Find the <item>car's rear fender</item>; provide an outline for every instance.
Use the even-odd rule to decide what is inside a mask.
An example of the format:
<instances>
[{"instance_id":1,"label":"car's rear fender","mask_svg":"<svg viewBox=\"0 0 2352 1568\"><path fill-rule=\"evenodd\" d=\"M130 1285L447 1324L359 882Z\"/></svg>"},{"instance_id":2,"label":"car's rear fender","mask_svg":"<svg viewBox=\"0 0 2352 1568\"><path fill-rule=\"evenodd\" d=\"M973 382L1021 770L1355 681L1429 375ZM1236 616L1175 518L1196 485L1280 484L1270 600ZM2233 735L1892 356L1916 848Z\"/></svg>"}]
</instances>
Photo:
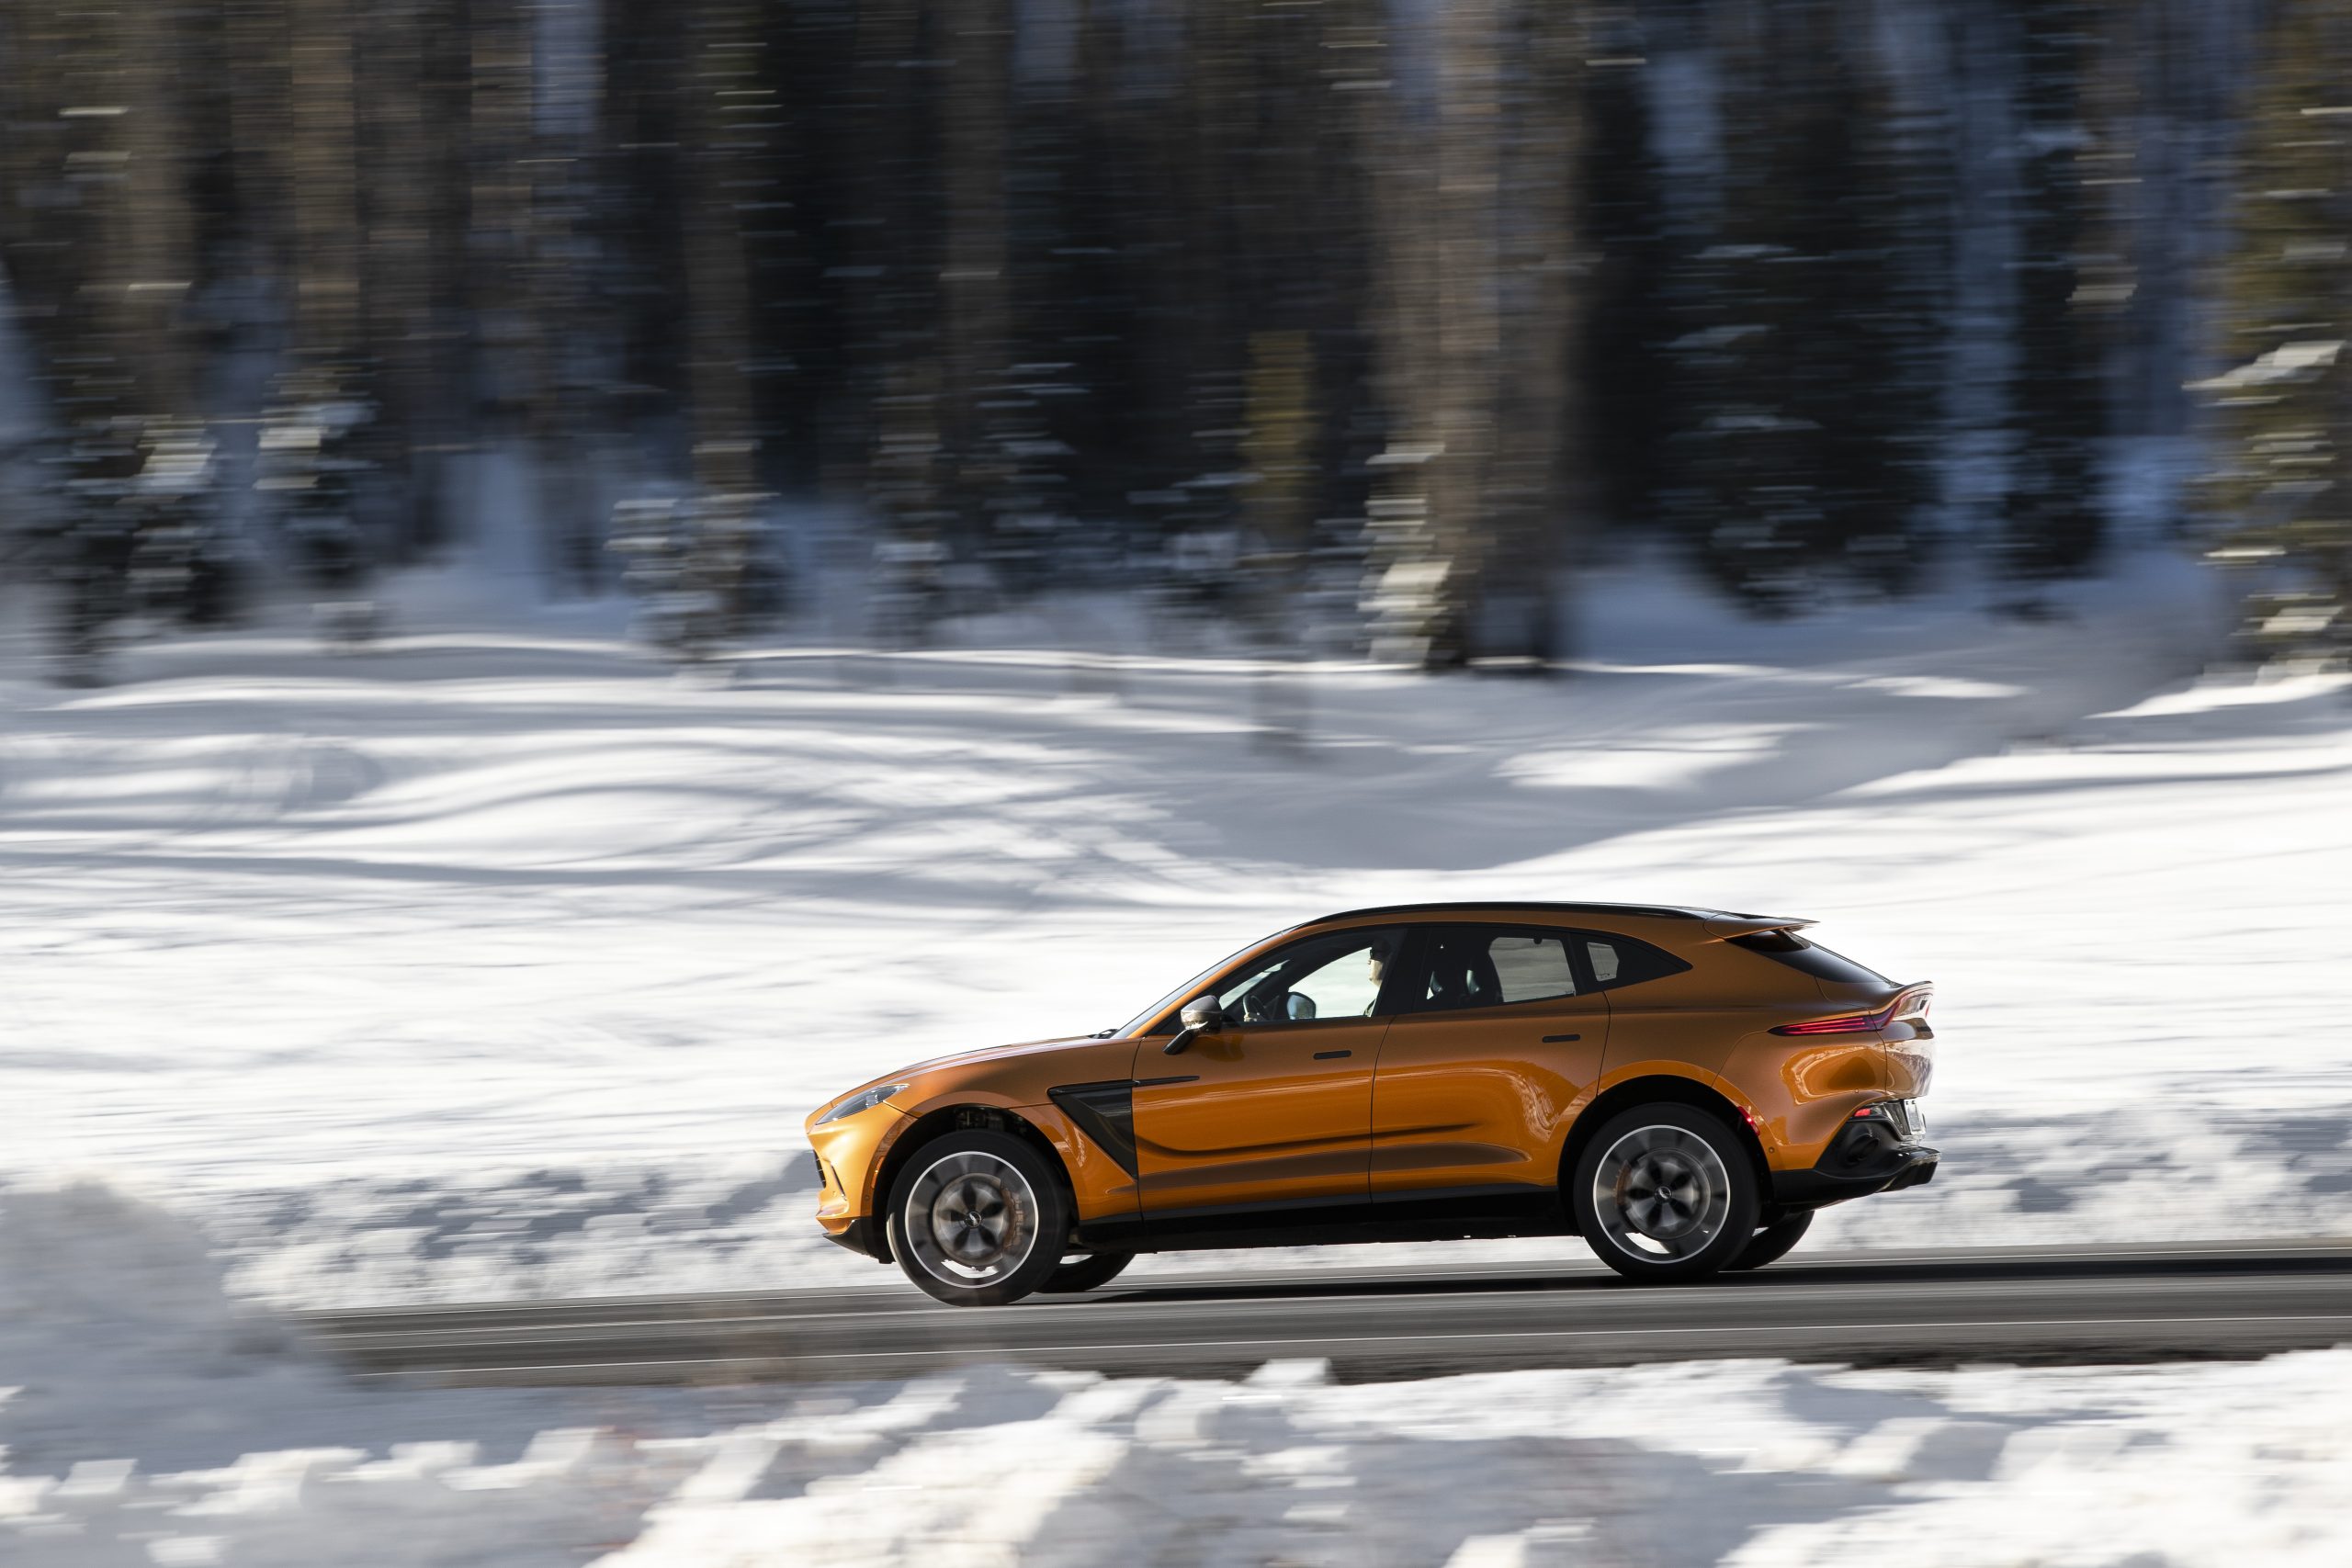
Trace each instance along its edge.
<instances>
[{"instance_id":1,"label":"car's rear fender","mask_svg":"<svg viewBox=\"0 0 2352 1568\"><path fill-rule=\"evenodd\" d=\"M1665 1102L1692 1106L1724 1121L1747 1149L1759 1181L1770 1182L1770 1168L1753 1124L1743 1113L1741 1106L1714 1083L1677 1063L1660 1062L1635 1064L1622 1073L1607 1077L1570 1124L1559 1156L1560 1180L1564 1190L1594 1134L1619 1112L1643 1104Z\"/></svg>"},{"instance_id":2,"label":"car's rear fender","mask_svg":"<svg viewBox=\"0 0 2352 1568\"><path fill-rule=\"evenodd\" d=\"M1728 1054L1713 1085L1740 1111L1757 1134L1771 1169L1809 1169L1857 1107L1892 1095L1886 1050L1878 1033L1787 1037L1758 1030L1743 1037Z\"/></svg>"}]
</instances>

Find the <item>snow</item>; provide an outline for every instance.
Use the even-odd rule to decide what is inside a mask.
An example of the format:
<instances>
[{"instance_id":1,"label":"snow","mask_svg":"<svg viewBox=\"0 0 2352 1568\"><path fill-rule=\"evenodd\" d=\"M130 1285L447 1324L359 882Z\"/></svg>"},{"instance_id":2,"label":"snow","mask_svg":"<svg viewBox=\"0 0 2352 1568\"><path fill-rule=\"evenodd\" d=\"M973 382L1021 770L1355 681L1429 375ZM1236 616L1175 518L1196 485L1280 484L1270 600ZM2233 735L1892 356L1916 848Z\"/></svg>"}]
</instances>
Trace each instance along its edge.
<instances>
[{"instance_id":1,"label":"snow","mask_svg":"<svg viewBox=\"0 0 2352 1568\"><path fill-rule=\"evenodd\" d=\"M998 618L938 651L899 656L786 642L681 675L622 638L627 607L602 602L521 615L453 575L401 585L386 643L354 656L320 655L299 620L127 649L119 684L79 694L39 684L28 629L0 645L0 1060L15 1109L0 1182L87 1172L164 1192L226 1247L237 1290L291 1305L766 1287L888 1278L816 1236L802 1116L847 1085L953 1049L1102 1027L1261 933L1339 907L1454 896L1614 897L1812 914L1824 940L1893 975L1936 980L1942 1060L1929 1111L1948 1163L1932 1187L1826 1213L1814 1245L2132 1240L2339 1231L2352 1177L2352 1077L2316 1019L2341 1010L2347 836L2339 806L2352 739L2338 677L2198 678L2226 615L2222 592L2193 568L2153 556L2031 622L1987 616L1960 594L1751 625L1656 572L1594 579L1583 599L1584 657L1566 679L1436 681L1389 669L1142 653L1135 607L1103 599ZM1290 682L1306 717L1302 745L1268 745L1255 720L1266 680ZM1295 1262L1270 1256L1148 1259L1143 1272ZM1494 1243L1486 1256L1543 1257L1571 1242Z\"/></svg>"},{"instance_id":2,"label":"snow","mask_svg":"<svg viewBox=\"0 0 2352 1568\"><path fill-rule=\"evenodd\" d=\"M910 1382L700 1391L424 1391L354 1385L306 1347L276 1306L890 1281L813 1236L801 1115L862 1077L951 1048L1100 1025L1267 929L1352 903L1484 894L1681 901L1820 916L1824 939L1903 977L1937 980L1942 1059L1929 1107L1948 1166L1930 1188L1826 1213L1810 1247L2339 1234L2352 1178L2352 1072L2316 1020L2341 1012L2352 721L2339 675L2200 676L2227 606L2203 577L2152 560L2029 623L1984 616L1963 595L1744 626L1667 578L1634 571L1589 584L1577 671L1556 682L1430 681L1397 671L1146 653L1133 607L1107 598L957 627L945 649L905 656L784 642L717 671L677 674L623 640L627 607L599 603L522 615L455 576L401 583L382 648L325 658L299 620L130 649L115 687L69 694L40 684L28 628L0 621L0 1058L11 1087L0 1174L0 1555L11 1564L832 1564L1182 1562L1490 1565L1556 1562L2181 1565L2350 1561L2352 1348L2239 1364L1871 1373L1748 1360L1335 1387L1316 1364L1275 1363L1240 1384L972 1369ZM1380 1261L1556 1256L1568 1242L1367 1250ZM1293 683L1305 732L1274 746L1255 727L1264 681ZM1144 1260L1136 1277L1302 1262L1266 1253Z\"/></svg>"},{"instance_id":3,"label":"snow","mask_svg":"<svg viewBox=\"0 0 2352 1568\"><path fill-rule=\"evenodd\" d=\"M2352 1550L2352 1433L2339 1415L2352 1389L2352 1349L2298 1354L2249 1364L1866 1373L1757 1361L1501 1373L1399 1384L1330 1385L1319 1362L1274 1362L1240 1382L1095 1377L978 1367L913 1382L715 1391L361 1391L319 1362L284 1324L227 1297L201 1240L162 1210L105 1187L13 1189L0 1200L0 1553L15 1568L203 1564L292 1568L359 1561L379 1568L598 1564L603 1568L879 1568L888 1564L1296 1563L1364 1568L1582 1562L1805 1568L1901 1560L1938 1568L2339 1564Z\"/></svg>"}]
</instances>

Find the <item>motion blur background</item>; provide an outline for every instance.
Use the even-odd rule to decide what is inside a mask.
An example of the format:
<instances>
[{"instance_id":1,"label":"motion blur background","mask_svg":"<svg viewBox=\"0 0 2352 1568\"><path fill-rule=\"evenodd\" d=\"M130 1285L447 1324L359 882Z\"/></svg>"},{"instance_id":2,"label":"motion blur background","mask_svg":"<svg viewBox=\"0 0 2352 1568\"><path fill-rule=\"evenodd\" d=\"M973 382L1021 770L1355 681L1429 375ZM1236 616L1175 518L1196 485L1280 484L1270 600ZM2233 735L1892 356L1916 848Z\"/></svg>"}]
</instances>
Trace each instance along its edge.
<instances>
[{"instance_id":1,"label":"motion blur background","mask_svg":"<svg viewBox=\"0 0 2352 1568\"><path fill-rule=\"evenodd\" d=\"M2189 1367L1859 1371L1755 1359L1340 1385L1295 1362L1237 1382L832 1359L828 1387L455 1391L351 1382L288 1312L773 1291L933 1357L910 1286L820 1238L804 1115L910 1060L1108 1026L1247 941L1341 908L1440 898L1626 899L1820 917L1822 942L1937 994L1936 1183L1824 1213L1796 1257L1701 1303L1801 1295L1808 1251L2243 1245L2352 1234L2352 1069L2338 1038L2352 912L2352 0L0 0L0 1554L13 1564L1047 1563L1645 1564L2346 1563L2352 1348ZM1070 1311L1149 1326L1172 1290L1212 1328L1253 1289L1362 1325L1331 1272L1417 1263L1451 1283L1385 1318L1416 1354L1487 1296L1573 1325L1600 1277L1575 1241L1149 1258ZM2340 1256L2288 1294L2245 1278L2240 1310L2291 1315L2342 1278ZM1959 1271L1951 1295L1995 1312L2012 1283Z\"/></svg>"},{"instance_id":2,"label":"motion blur background","mask_svg":"<svg viewBox=\"0 0 2352 1568\"><path fill-rule=\"evenodd\" d=\"M99 679L109 642L145 629L231 623L288 590L351 604L374 575L501 536L548 596L642 591L657 637L689 649L789 626L826 602L833 635L920 641L938 621L1072 586L1136 585L1250 643L1429 661L1560 657L1577 642L1549 584L1650 547L1687 561L1734 615L1776 615L1848 592L1902 595L1957 571L2021 615L2051 580L2099 572L2120 537L2153 535L2270 571L2247 580L2264 643L2335 648L2351 539L2343 496L2352 18L2335 0L259 0L124 6L16 0L0 7L0 251L7 301L0 346L0 559L43 606L63 676ZM818 569L853 556L868 570L853 611ZM854 513L856 539L817 538L813 505Z\"/></svg>"}]
</instances>

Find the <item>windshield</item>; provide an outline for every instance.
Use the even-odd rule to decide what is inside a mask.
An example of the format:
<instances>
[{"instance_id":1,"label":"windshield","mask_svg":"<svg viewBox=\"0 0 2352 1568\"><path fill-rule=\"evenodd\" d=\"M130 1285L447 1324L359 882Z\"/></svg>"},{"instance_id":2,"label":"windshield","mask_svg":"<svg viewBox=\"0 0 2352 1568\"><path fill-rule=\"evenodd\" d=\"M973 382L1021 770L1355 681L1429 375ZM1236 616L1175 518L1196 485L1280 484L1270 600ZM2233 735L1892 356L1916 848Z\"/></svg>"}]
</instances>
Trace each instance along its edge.
<instances>
[{"instance_id":1,"label":"windshield","mask_svg":"<svg viewBox=\"0 0 2352 1568\"><path fill-rule=\"evenodd\" d=\"M1136 1033L1170 1008L1185 999L1209 979L1259 943L1252 942L1209 965L1183 983L1164 995L1137 1015L1114 1030L1104 1032L1103 1037L1125 1037Z\"/></svg>"}]
</instances>

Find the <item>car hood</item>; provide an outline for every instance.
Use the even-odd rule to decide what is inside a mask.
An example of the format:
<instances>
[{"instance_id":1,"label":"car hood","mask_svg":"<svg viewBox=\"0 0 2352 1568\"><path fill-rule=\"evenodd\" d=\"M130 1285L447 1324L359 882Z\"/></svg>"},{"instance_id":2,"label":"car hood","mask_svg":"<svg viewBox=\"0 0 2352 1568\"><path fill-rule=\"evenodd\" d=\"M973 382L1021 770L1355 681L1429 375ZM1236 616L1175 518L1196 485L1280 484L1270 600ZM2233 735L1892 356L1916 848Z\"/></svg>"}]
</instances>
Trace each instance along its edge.
<instances>
[{"instance_id":1,"label":"car hood","mask_svg":"<svg viewBox=\"0 0 2352 1568\"><path fill-rule=\"evenodd\" d=\"M1045 1103L1058 1085L1127 1077L1142 1042L1130 1038L1076 1035L1001 1045L939 1056L899 1068L835 1097L811 1113L808 1124L813 1131L825 1110L863 1090L896 1082L906 1086L905 1091L885 1103L901 1116L917 1117L944 1101L968 1096L980 1102L1016 1107Z\"/></svg>"},{"instance_id":2,"label":"car hood","mask_svg":"<svg viewBox=\"0 0 2352 1568\"><path fill-rule=\"evenodd\" d=\"M889 1076L909 1085L908 1091L889 1103L903 1115L917 1115L944 1100L967 1096L1012 1108L1044 1103L1057 1086L1127 1077L1141 1043L1134 1038L1098 1038L1085 1034L1015 1043L950 1055L916 1064Z\"/></svg>"},{"instance_id":3,"label":"car hood","mask_svg":"<svg viewBox=\"0 0 2352 1568\"><path fill-rule=\"evenodd\" d=\"M915 1063L889 1076L906 1078L1089 1046L1119 1043L1132 1051L1133 1043L1097 1039L1091 1035L1077 1035L1012 1043L956 1053Z\"/></svg>"}]
</instances>

